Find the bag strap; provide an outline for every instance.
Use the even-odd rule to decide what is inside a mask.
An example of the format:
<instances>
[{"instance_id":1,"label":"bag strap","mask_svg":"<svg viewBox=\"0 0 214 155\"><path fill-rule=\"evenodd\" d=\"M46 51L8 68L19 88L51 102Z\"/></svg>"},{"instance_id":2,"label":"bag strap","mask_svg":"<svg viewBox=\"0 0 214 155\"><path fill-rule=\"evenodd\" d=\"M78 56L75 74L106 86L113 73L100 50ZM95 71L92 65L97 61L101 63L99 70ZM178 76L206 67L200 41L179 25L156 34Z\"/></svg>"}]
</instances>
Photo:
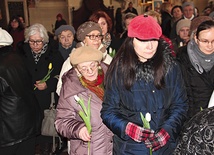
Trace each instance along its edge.
<instances>
[{"instance_id":1,"label":"bag strap","mask_svg":"<svg viewBox=\"0 0 214 155\"><path fill-rule=\"evenodd\" d=\"M51 92L51 101L49 109L50 108L51 109L55 107L55 96L54 92Z\"/></svg>"}]
</instances>

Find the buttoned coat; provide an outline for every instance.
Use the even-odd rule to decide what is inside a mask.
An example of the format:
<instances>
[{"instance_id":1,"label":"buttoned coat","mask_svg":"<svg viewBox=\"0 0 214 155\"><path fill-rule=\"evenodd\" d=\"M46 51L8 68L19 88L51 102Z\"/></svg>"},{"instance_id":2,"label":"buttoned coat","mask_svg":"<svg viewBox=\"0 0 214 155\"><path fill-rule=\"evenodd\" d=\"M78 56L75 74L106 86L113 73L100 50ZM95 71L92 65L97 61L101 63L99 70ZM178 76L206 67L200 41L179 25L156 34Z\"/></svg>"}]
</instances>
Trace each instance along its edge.
<instances>
[{"instance_id":1,"label":"buttoned coat","mask_svg":"<svg viewBox=\"0 0 214 155\"><path fill-rule=\"evenodd\" d=\"M74 94L83 99L86 107L88 102L89 97L91 94L91 122L92 128L90 149L91 155L112 155L112 132L104 125L100 116L100 111L102 107L102 100L96 96L93 92L86 88L82 86L77 76L76 72L73 68L65 73L62 78L63 84L60 94L59 102L57 108L57 114L55 124L57 130L62 136L67 137L70 142L70 155L87 155L88 143L83 141L79 137L79 132L81 128L85 125L82 119L77 112L82 111L82 110L80 105L74 100ZM102 67L105 73L107 68L103 63Z\"/></svg>"}]
</instances>

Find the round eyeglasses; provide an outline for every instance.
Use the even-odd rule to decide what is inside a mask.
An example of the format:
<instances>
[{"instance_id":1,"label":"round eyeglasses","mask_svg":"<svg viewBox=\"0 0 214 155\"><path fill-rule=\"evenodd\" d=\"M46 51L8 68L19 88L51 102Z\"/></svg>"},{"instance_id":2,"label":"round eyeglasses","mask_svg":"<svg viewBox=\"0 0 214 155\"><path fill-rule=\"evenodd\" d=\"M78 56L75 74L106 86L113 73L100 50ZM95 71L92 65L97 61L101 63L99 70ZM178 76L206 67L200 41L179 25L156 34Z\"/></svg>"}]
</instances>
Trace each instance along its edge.
<instances>
[{"instance_id":1,"label":"round eyeglasses","mask_svg":"<svg viewBox=\"0 0 214 155\"><path fill-rule=\"evenodd\" d=\"M103 39L103 35L87 35L85 36L89 37L90 40L94 40L98 39L99 40Z\"/></svg>"}]
</instances>

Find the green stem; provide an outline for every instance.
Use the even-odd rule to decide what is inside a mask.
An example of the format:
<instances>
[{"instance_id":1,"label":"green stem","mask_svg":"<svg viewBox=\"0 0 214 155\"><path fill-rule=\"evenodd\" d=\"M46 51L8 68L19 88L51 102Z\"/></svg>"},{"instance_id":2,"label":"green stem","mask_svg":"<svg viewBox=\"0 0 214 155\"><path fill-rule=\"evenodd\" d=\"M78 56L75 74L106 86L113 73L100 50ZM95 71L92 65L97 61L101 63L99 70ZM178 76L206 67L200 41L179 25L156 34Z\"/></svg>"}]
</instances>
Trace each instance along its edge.
<instances>
[{"instance_id":1,"label":"green stem","mask_svg":"<svg viewBox=\"0 0 214 155\"><path fill-rule=\"evenodd\" d=\"M148 148L150 149L150 155L154 154L152 152L152 148Z\"/></svg>"}]
</instances>

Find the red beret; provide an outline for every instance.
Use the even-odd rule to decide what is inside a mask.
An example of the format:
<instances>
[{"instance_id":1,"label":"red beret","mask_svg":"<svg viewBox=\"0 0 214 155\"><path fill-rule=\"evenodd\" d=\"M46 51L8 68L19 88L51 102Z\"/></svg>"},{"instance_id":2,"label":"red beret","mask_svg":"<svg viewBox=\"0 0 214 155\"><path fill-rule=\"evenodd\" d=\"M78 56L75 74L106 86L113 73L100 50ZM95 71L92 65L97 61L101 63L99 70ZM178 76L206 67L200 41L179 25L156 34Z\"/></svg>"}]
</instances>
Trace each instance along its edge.
<instances>
[{"instance_id":1,"label":"red beret","mask_svg":"<svg viewBox=\"0 0 214 155\"><path fill-rule=\"evenodd\" d=\"M160 26L154 18L150 16L146 15L140 15L134 18L133 18L128 27L128 37L138 38L142 40L148 40L155 39L159 39L162 34L162 30Z\"/></svg>"}]
</instances>

